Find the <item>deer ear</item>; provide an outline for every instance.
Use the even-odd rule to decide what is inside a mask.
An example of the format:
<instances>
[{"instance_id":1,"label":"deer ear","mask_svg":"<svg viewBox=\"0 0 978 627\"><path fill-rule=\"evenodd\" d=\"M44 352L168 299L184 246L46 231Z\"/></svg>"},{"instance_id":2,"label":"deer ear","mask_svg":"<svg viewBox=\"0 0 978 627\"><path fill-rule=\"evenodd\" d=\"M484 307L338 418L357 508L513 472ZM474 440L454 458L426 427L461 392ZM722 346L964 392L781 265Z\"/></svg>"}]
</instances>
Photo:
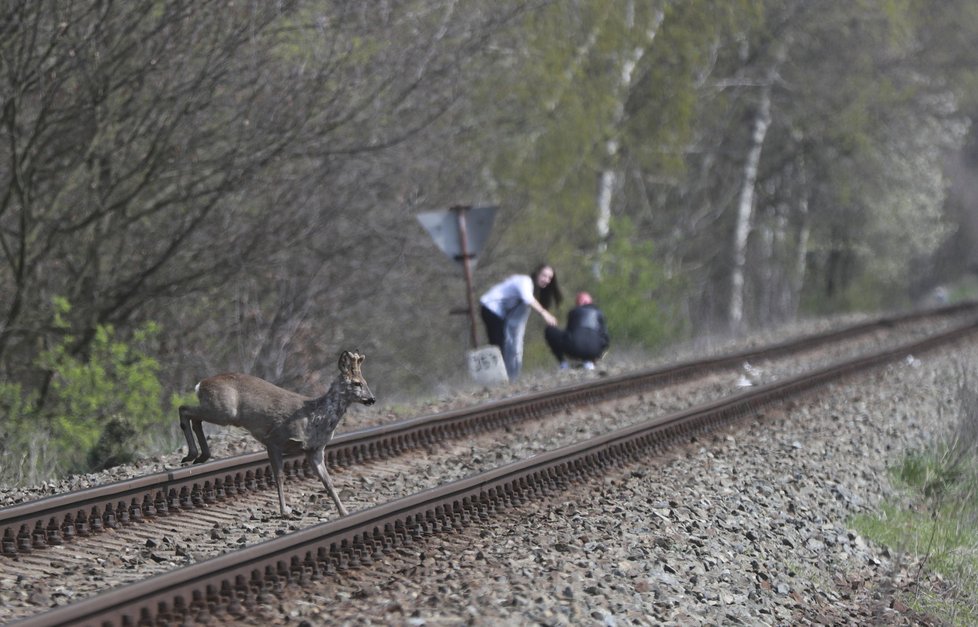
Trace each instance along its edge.
<instances>
[{"instance_id":1,"label":"deer ear","mask_svg":"<svg viewBox=\"0 0 978 627\"><path fill-rule=\"evenodd\" d=\"M354 356L348 351L343 351L340 355L338 363L338 368L343 372L348 372L351 368L351 360Z\"/></svg>"}]
</instances>

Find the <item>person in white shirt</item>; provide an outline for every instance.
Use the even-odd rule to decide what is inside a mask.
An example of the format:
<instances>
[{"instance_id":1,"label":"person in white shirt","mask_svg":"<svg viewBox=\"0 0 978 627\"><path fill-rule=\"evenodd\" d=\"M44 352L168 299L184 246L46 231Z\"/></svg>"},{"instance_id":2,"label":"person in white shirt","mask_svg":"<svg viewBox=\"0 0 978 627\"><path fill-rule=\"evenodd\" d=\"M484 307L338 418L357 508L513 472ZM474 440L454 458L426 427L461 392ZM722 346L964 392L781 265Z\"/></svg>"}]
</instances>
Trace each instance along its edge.
<instances>
[{"instance_id":1,"label":"person in white shirt","mask_svg":"<svg viewBox=\"0 0 978 627\"><path fill-rule=\"evenodd\" d=\"M530 274L520 274L512 275L491 287L480 298L481 314L490 343L500 348L508 376L511 382L519 376L522 365L524 335L530 309L537 311L548 326L558 325L557 319L549 310L551 306L558 307L562 299L555 271L549 264L541 264Z\"/></svg>"}]
</instances>

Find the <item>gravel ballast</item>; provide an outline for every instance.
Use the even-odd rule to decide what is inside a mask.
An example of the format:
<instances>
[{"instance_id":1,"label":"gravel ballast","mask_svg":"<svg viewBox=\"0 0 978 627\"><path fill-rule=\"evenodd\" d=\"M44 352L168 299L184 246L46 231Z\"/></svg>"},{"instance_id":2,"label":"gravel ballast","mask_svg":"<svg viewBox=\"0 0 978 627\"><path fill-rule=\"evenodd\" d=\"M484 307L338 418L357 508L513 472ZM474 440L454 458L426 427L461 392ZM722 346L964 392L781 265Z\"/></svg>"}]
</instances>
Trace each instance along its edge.
<instances>
[{"instance_id":1,"label":"gravel ballast","mask_svg":"<svg viewBox=\"0 0 978 627\"><path fill-rule=\"evenodd\" d=\"M913 358L848 382L828 386L803 399L743 420L737 426L714 432L664 457L633 465L559 496L469 528L461 534L439 536L400 551L341 582L323 584L315 591L302 591L263 606L243 621L253 624L295 622L351 624L676 624L936 624L935 619L914 614L906 605L914 569L887 548L871 544L847 525L853 515L877 512L883 499L895 497L887 469L901 461L905 451L918 450L952 434L961 372L975 372L975 343L971 341L950 350ZM923 586L938 585L925 577Z\"/></svg>"}]
</instances>

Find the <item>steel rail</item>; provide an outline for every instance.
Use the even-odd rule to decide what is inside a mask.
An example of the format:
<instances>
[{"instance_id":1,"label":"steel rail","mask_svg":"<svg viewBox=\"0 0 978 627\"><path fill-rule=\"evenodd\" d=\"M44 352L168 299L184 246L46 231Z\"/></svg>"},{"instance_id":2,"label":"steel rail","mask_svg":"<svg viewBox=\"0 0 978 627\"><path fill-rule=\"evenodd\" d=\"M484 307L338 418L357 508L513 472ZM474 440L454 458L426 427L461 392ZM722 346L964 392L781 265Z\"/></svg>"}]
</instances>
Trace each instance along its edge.
<instances>
[{"instance_id":1,"label":"steel rail","mask_svg":"<svg viewBox=\"0 0 978 627\"><path fill-rule=\"evenodd\" d=\"M834 365L685 410L652 419L577 443L354 513L345 517L113 590L15 623L26 626L79 625L127 625L210 620L214 616L243 616L262 594L280 592L286 584L302 584L346 569L367 565L393 548L438 532L459 530L475 519L486 520L499 509L517 506L530 499L544 497L605 471L667 448L678 439L715 428L756 412L760 407L802 395L831 382L978 333L978 319L921 340Z\"/></svg>"},{"instance_id":2,"label":"steel rail","mask_svg":"<svg viewBox=\"0 0 978 627\"><path fill-rule=\"evenodd\" d=\"M337 435L325 451L329 466L347 466L397 455L401 452L502 427L585 404L636 393L735 366L749 360L765 359L805 350L909 322L968 313L978 309L978 303L972 302L881 318L841 329L711 358L693 360L491 402L479 406L417 417ZM254 452L195 466L183 467L69 493L55 495L0 509L0 554L11 556L65 543L123 525L131 525L217 503L233 496L273 486L266 452ZM286 459L285 470L287 478L312 476L301 455Z\"/></svg>"}]
</instances>

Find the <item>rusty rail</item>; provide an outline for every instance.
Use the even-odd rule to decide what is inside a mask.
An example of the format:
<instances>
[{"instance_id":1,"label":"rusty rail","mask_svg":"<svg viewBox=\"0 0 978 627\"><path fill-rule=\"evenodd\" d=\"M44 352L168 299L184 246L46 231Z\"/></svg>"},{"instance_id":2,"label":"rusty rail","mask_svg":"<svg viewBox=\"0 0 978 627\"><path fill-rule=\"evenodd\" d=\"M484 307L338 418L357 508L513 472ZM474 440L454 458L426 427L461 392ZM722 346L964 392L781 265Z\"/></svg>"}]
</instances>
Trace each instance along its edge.
<instances>
[{"instance_id":1,"label":"rusty rail","mask_svg":"<svg viewBox=\"0 0 978 627\"><path fill-rule=\"evenodd\" d=\"M677 440L731 422L766 405L809 392L832 381L970 336L978 330L978 319L935 336L754 389L684 411L663 416L365 510L241 550L113 590L22 621L20 625L128 625L194 621L205 622L213 617L243 617L261 594L276 593L289 584L302 585L347 569L367 565L397 546L417 541L434 533L459 529L477 519L483 522L501 509L518 506L527 500L548 496L590 477L664 449Z\"/></svg>"}]
</instances>

